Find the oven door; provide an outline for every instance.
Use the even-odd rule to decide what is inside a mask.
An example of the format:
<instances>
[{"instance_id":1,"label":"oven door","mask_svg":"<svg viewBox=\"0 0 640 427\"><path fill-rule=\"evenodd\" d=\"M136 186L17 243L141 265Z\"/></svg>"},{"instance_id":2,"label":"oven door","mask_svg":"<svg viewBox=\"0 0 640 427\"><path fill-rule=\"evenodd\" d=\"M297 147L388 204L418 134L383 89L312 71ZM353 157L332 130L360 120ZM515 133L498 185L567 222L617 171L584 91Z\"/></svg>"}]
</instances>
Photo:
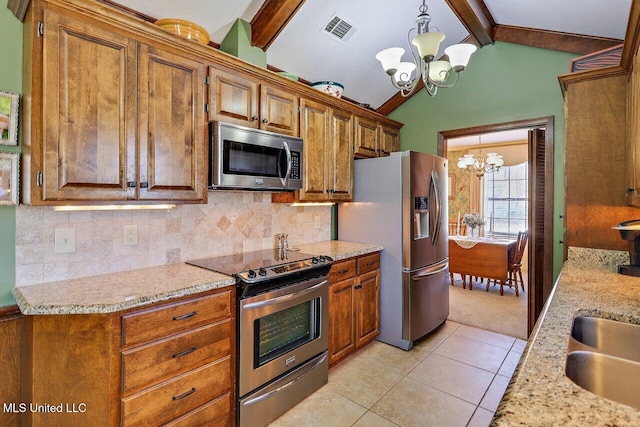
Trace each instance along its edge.
<instances>
[{"instance_id":1,"label":"oven door","mask_svg":"<svg viewBox=\"0 0 640 427\"><path fill-rule=\"evenodd\" d=\"M328 314L328 282L325 276L298 283L255 296L240 300L239 307L239 396L242 396L302 364L328 348L327 328Z\"/></svg>"}]
</instances>

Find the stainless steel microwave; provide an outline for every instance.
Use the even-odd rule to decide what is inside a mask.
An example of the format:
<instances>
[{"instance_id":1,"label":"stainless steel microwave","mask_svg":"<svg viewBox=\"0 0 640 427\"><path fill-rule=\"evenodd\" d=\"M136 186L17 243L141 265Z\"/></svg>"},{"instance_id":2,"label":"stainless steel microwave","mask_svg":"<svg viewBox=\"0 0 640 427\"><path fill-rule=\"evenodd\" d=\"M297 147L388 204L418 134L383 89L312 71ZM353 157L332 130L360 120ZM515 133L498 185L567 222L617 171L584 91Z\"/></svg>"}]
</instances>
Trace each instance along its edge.
<instances>
[{"instance_id":1,"label":"stainless steel microwave","mask_svg":"<svg viewBox=\"0 0 640 427\"><path fill-rule=\"evenodd\" d=\"M210 144L209 187L213 189L238 189L261 190L293 190L302 188L302 163L303 141L299 138L221 122L210 122Z\"/></svg>"}]
</instances>

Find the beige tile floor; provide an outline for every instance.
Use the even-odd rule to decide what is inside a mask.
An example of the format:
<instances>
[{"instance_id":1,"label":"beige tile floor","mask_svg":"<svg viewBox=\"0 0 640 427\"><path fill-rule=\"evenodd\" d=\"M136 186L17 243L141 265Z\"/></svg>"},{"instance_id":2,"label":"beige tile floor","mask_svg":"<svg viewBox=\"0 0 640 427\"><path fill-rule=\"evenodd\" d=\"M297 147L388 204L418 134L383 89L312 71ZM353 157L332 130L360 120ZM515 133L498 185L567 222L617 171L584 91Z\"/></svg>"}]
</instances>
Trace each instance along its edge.
<instances>
[{"instance_id":1,"label":"beige tile floor","mask_svg":"<svg viewBox=\"0 0 640 427\"><path fill-rule=\"evenodd\" d=\"M407 352L380 342L375 341L329 371L329 383L272 423L269 427L325 427L354 426L358 427L429 426L447 427L462 426L474 427L488 426L524 349L526 341L449 321L430 334L417 342L412 350Z\"/></svg>"}]
</instances>

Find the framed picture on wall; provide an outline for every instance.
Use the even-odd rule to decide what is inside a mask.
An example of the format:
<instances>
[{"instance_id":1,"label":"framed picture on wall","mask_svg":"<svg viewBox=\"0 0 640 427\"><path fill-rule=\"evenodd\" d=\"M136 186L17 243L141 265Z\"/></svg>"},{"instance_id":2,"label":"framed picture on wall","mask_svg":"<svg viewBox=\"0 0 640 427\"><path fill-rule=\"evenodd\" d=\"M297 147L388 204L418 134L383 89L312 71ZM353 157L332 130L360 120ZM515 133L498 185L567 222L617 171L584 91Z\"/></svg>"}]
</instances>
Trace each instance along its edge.
<instances>
[{"instance_id":1,"label":"framed picture on wall","mask_svg":"<svg viewBox=\"0 0 640 427\"><path fill-rule=\"evenodd\" d=\"M451 199L455 197L454 191L455 181L455 176L449 175L448 178L448 197Z\"/></svg>"},{"instance_id":2,"label":"framed picture on wall","mask_svg":"<svg viewBox=\"0 0 640 427\"><path fill-rule=\"evenodd\" d=\"M20 154L16 153L0 152L0 206L5 205L17 205L19 201L19 160Z\"/></svg>"},{"instance_id":3,"label":"framed picture on wall","mask_svg":"<svg viewBox=\"0 0 640 427\"><path fill-rule=\"evenodd\" d=\"M5 145L18 145L18 124L19 94L0 90L0 144Z\"/></svg>"}]
</instances>

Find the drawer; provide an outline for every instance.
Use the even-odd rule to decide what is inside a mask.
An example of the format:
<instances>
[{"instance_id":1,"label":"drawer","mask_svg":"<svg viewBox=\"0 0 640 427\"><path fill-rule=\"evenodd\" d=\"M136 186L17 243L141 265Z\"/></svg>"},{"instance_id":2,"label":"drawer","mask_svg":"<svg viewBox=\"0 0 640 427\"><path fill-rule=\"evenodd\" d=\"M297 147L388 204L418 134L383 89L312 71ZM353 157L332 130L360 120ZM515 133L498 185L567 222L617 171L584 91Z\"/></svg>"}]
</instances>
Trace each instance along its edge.
<instances>
[{"instance_id":1,"label":"drawer","mask_svg":"<svg viewBox=\"0 0 640 427\"><path fill-rule=\"evenodd\" d=\"M176 420L164 425L166 427L227 427L233 424L230 419L231 415L231 392L226 394L207 404L187 414Z\"/></svg>"},{"instance_id":2,"label":"drawer","mask_svg":"<svg viewBox=\"0 0 640 427\"><path fill-rule=\"evenodd\" d=\"M214 362L193 370L155 386L121 399L122 413L122 422L123 426L160 425L173 420L192 411L219 396L230 391L232 373L229 356Z\"/></svg>"},{"instance_id":3,"label":"drawer","mask_svg":"<svg viewBox=\"0 0 640 427\"><path fill-rule=\"evenodd\" d=\"M173 337L128 350L122 352L122 384L123 392L132 391L161 382L168 378L213 361L230 354L232 333L231 320L229 319L220 322L183 333Z\"/></svg>"},{"instance_id":4,"label":"drawer","mask_svg":"<svg viewBox=\"0 0 640 427\"><path fill-rule=\"evenodd\" d=\"M374 270L379 269L380 267L380 256L379 252L374 254L365 256L358 258L358 275Z\"/></svg>"},{"instance_id":5,"label":"drawer","mask_svg":"<svg viewBox=\"0 0 640 427\"><path fill-rule=\"evenodd\" d=\"M122 342L123 346L140 344L181 332L219 320L231 317L231 290L220 293L149 309L126 314L122 316Z\"/></svg>"},{"instance_id":6,"label":"drawer","mask_svg":"<svg viewBox=\"0 0 640 427\"><path fill-rule=\"evenodd\" d=\"M342 261L334 264L331 269L329 275L329 279L331 283L335 283L348 278L354 277L356 274L356 259L351 259L353 260Z\"/></svg>"}]
</instances>

